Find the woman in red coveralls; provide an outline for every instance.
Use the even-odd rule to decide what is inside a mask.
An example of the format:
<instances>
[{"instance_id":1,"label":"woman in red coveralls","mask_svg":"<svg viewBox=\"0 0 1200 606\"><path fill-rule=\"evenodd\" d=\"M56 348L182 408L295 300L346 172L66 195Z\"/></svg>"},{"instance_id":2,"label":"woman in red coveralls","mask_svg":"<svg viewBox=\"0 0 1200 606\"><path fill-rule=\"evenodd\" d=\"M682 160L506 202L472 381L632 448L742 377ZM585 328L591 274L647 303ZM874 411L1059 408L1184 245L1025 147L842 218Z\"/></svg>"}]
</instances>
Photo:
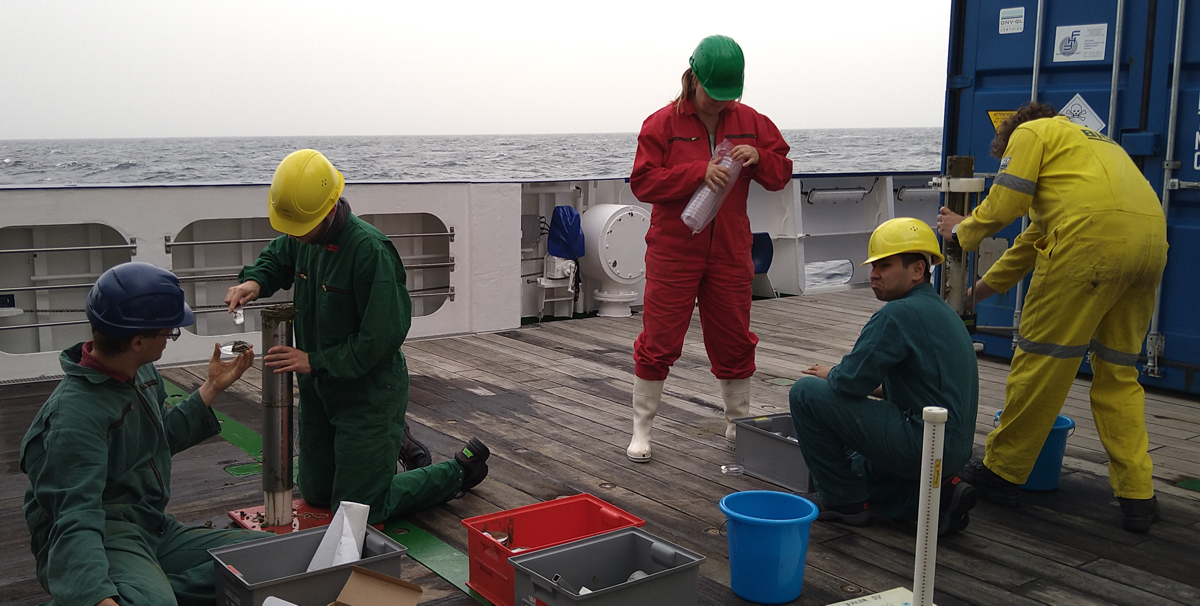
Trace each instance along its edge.
<instances>
[{"instance_id":1,"label":"woman in red coveralls","mask_svg":"<svg viewBox=\"0 0 1200 606\"><path fill-rule=\"evenodd\" d=\"M683 73L680 97L645 120L638 138L638 148L630 181L636 199L653 205L646 255L647 276L644 297L643 331L634 343L635 379L633 395L634 429L627 455L634 462L647 462L651 459L650 432L670 367L679 357L695 305L699 303L702 331L713 374L720 380L727 424L725 437L732 441L736 434L731 420L749 414L749 380L755 370L754 351L758 337L748 329L754 267L751 258L752 236L745 206L751 179L773 192L783 189L791 178L792 162L786 157L789 149L777 127L766 117L736 100L742 95L744 60L740 46L728 36L710 36L701 41L690 58L690 68ZM714 147L727 138L735 145L730 156L743 162L741 173L712 223L696 235L682 222L681 213L701 183L718 190L730 181L730 172L716 163Z\"/></svg>"}]
</instances>

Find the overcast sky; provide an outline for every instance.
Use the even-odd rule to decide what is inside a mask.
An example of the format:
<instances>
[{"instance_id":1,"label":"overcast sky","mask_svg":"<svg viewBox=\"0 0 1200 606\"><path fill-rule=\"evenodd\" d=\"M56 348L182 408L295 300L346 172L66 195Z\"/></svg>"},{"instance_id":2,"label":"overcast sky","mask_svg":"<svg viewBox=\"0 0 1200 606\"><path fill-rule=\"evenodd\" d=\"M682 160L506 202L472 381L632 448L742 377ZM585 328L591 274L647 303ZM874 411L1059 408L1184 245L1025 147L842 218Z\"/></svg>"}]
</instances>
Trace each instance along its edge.
<instances>
[{"instance_id":1,"label":"overcast sky","mask_svg":"<svg viewBox=\"0 0 1200 606\"><path fill-rule=\"evenodd\" d=\"M675 96L690 53L701 38L718 32L741 43L747 60L744 102L769 115L781 129L941 126L950 0L569 1L323 1L5 0L0 7L4 22L0 43L0 139L316 135L523 134L544 133L637 132L644 118Z\"/></svg>"}]
</instances>

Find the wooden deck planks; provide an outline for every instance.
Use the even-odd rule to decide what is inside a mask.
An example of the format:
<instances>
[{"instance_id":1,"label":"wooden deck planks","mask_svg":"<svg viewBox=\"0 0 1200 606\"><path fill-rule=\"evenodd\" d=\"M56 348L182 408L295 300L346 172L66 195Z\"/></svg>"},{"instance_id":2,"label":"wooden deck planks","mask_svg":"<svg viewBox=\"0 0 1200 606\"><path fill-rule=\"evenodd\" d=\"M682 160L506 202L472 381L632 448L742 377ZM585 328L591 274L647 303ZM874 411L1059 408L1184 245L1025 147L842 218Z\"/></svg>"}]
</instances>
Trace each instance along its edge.
<instances>
[{"instance_id":1,"label":"wooden deck planks","mask_svg":"<svg viewBox=\"0 0 1200 606\"><path fill-rule=\"evenodd\" d=\"M641 316L553 322L501 333L407 342L406 348L412 379L408 420L439 461L448 457L468 438L478 435L492 450L490 478L464 498L409 516L410 520L461 550L467 549L463 518L587 491L645 519L649 531L708 556L701 570L701 604L745 604L728 590L729 568L717 500L733 491L776 487L748 476L724 477L718 467L734 459L725 438L719 386L710 371L696 316L682 354L670 376L654 432L654 462L640 466L623 456L631 423L632 343L641 329ZM1200 406L1194 398L1154 391L1147 396L1147 422L1164 520L1148 535L1129 534L1119 528L1120 513L1108 489L1104 451L1090 416L1086 375L1073 384L1063 411L1075 419L1078 428L1069 441L1060 490L1049 493L1025 493L1023 508L1011 510L981 503L968 531L940 542L937 604L1168 604L1200 602L1200 582L1194 564L1200 556L1200 494L1173 485L1184 477L1200 477ZM788 384L766 383L770 379L794 380L811 363L836 363L852 346L862 325L881 304L864 288L754 303L751 328L760 336L751 410L754 414L786 413ZM826 604L911 583L914 525L879 521L862 530L818 522L812 526L804 593L798 604ZM35 581L20 505L26 479L15 466L20 437L53 383L0 387L1 450L9 469L0 485L4 555L0 557L0 603L32 604L44 597ZM258 504L261 477L234 478L221 470L250 457L216 438L175 457L172 510L184 520L220 522L226 509ZM980 359L981 399L975 443L978 454L1003 402L1006 360ZM262 374L257 365L216 406L254 430L262 426L258 404ZM475 603L410 560L404 576L427 587L425 603L446 606ZM167 378L189 389L200 385L203 368L164 369Z\"/></svg>"}]
</instances>

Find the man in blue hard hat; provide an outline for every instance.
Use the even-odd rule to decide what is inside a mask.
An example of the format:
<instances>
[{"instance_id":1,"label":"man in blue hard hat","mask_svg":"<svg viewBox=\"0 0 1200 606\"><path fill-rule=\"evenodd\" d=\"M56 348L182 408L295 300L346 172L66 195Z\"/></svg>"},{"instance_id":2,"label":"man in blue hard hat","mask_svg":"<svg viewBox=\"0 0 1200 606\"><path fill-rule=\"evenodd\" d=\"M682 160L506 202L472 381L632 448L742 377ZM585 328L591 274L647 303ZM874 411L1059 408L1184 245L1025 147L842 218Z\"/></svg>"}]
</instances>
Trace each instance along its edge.
<instances>
[{"instance_id":1,"label":"man in blue hard hat","mask_svg":"<svg viewBox=\"0 0 1200 606\"><path fill-rule=\"evenodd\" d=\"M20 466L30 479L23 504L39 581L56 603L110 606L214 603L215 595L214 567L207 549L268 536L254 531L189 527L165 512L170 496L172 455L220 433L220 424L210 407L215 397L236 381L253 362L253 351L246 351L231 361L222 361L216 345L203 386L173 407L167 407L163 380L154 364L183 327L193 323L193 314L174 274L146 263L124 263L103 273L87 295L86 311L94 339L63 351L59 358L65 375L35 418L20 447Z\"/></svg>"}]
</instances>

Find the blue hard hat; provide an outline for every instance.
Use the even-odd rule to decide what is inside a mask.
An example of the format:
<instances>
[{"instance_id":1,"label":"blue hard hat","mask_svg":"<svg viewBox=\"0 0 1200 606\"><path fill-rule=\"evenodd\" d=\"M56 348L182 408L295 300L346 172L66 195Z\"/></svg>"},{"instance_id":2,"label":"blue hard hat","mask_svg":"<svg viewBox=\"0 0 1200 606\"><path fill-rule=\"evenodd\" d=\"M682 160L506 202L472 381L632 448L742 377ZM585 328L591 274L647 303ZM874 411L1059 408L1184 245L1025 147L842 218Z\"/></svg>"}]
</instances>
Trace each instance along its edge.
<instances>
[{"instance_id":1,"label":"blue hard hat","mask_svg":"<svg viewBox=\"0 0 1200 606\"><path fill-rule=\"evenodd\" d=\"M169 271L147 263L130 262L113 267L102 274L89 292L86 307L87 316L93 327L103 335L115 338L129 337L146 331L187 326L195 323L192 311L185 301L184 293L176 276Z\"/></svg>"}]
</instances>

